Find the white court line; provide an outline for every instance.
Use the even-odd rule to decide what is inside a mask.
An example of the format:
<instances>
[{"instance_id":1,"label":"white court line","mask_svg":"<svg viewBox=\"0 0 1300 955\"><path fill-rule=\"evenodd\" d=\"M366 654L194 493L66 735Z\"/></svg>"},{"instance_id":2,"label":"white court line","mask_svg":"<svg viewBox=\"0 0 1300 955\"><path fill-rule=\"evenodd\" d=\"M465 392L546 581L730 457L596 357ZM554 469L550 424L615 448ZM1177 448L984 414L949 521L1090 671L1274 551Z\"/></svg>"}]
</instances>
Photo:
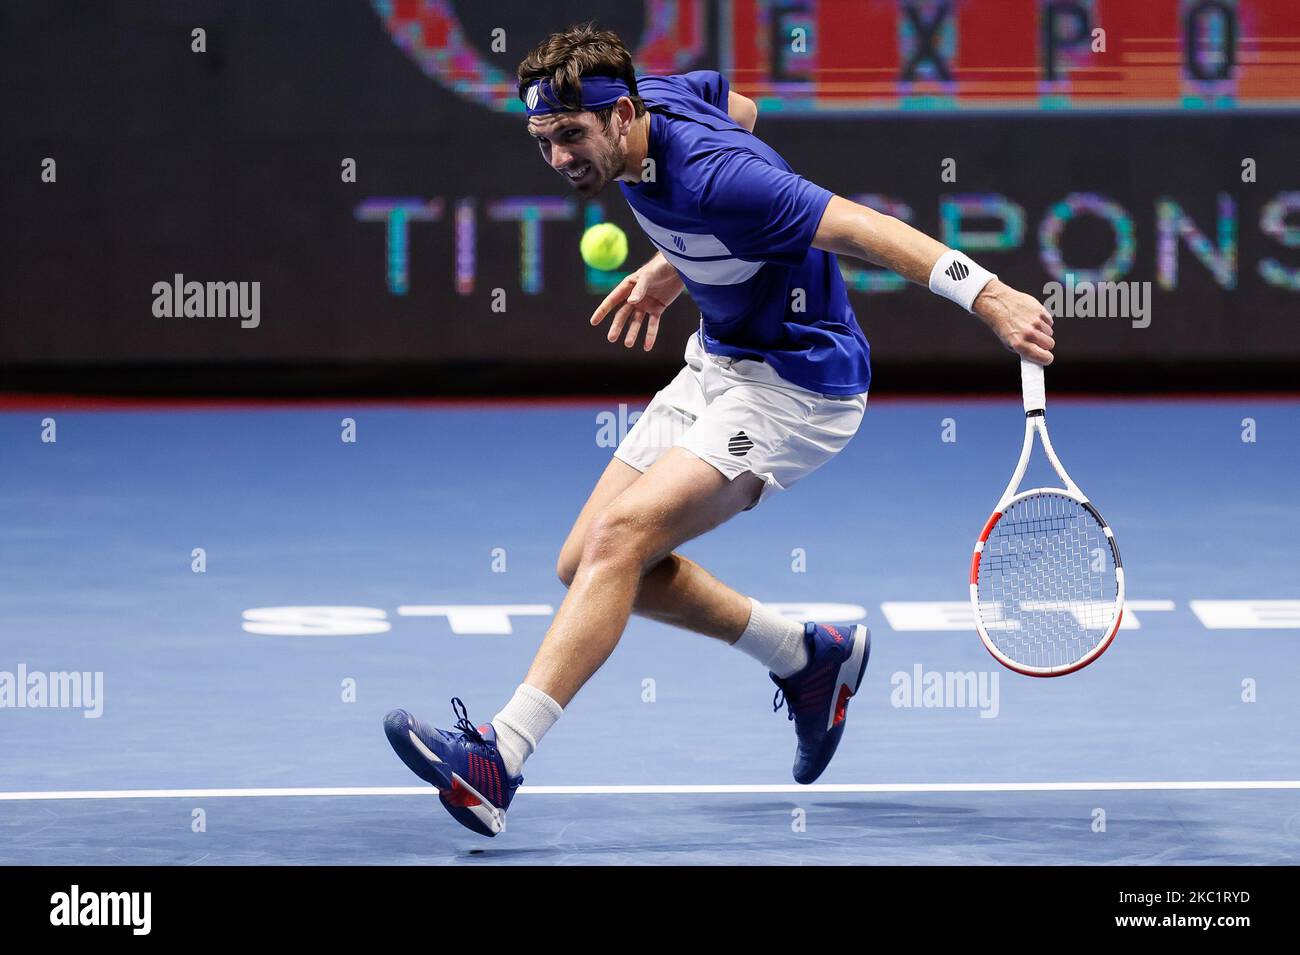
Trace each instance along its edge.
<instances>
[{"instance_id":1,"label":"white court line","mask_svg":"<svg viewBox=\"0 0 1300 955\"><path fill-rule=\"evenodd\" d=\"M533 795L677 795L682 794L953 793L1131 791L1272 790L1300 790L1300 780L1231 780L1223 781L1116 781L832 784L667 785L525 786L518 793ZM0 792L0 801L168 799L399 796L432 794L429 786L412 787L323 787L299 788L99 790Z\"/></svg>"}]
</instances>

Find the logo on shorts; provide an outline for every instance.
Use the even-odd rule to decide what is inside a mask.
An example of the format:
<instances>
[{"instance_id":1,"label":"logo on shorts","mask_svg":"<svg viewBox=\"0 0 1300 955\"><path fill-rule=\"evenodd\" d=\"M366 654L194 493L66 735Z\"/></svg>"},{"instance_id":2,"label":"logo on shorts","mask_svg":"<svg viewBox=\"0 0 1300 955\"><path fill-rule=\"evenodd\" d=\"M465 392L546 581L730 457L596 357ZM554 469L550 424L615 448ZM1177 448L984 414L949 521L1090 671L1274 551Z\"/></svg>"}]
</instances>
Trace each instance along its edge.
<instances>
[{"instance_id":1,"label":"logo on shorts","mask_svg":"<svg viewBox=\"0 0 1300 955\"><path fill-rule=\"evenodd\" d=\"M672 233L671 238L673 244L679 251L684 253L686 250L686 241L680 236Z\"/></svg>"},{"instance_id":2,"label":"logo on shorts","mask_svg":"<svg viewBox=\"0 0 1300 955\"><path fill-rule=\"evenodd\" d=\"M945 270L945 274L954 281L960 281L965 279L969 274L969 269L965 264L959 261L955 261Z\"/></svg>"},{"instance_id":3,"label":"logo on shorts","mask_svg":"<svg viewBox=\"0 0 1300 955\"><path fill-rule=\"evenodd\" d=\"M744 456L752 449L754 442L742 431L734 435L729 439L728 446L729 453L735 456Z\"/></svg>"}]
</instances>

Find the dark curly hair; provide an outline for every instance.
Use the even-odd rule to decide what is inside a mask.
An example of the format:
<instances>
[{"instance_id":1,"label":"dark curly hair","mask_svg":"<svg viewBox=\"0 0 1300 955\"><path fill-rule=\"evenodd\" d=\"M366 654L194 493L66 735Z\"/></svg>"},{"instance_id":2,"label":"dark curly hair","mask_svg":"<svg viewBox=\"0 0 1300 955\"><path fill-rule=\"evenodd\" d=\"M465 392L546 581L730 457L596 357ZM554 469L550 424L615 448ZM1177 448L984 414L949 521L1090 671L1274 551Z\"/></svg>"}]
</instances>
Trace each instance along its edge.
<instances>
[{"instance_id":1,"label":"dark curly hair","mask_svg":"<svg viewBox=\"0 0 1300 955\"><path fill-rule=\"evenodd\" d=\"M522 101L528 88L539 79L547 79L558 101L551 104L575 110L581 110L581 76L611 76L627 83L637 118L645 113L645 105L638 95L633 63L630 54L618 36L611 31L598 30L591 22L549 35L520 63L517 71L519 96ZM604 125L608 127L613 111L613 105L594 111Z\"/></svg>"}]
</instances>

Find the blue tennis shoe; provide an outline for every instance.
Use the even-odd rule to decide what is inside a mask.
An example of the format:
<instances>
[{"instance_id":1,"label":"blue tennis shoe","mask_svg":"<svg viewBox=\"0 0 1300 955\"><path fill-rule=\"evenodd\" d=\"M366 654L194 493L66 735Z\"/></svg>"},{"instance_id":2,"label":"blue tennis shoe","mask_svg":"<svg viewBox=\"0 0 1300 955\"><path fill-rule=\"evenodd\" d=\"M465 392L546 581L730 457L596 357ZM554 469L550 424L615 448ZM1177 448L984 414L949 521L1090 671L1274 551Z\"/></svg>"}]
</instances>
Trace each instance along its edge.
<instances>
[{"instance_id":1,"label":"blue tennis shoe","mask_svg":"<svg viewBox=\"0 0 1300 955\"><path fill-rule=\"evenodd\" d=\"M497 748L495 731L490 723L476 728L470 721L460 698L453 698L452 705L457 717L456 730L450 731L428 727L405 710L393 710L385 718L385 732L392 747L409 769L438 790L441 803L458 822L477 833L491 837L504 831L506 810L523 780L522 776L511 777Z\"/></svg>"},{"instance_id":2,"label":"blue tennis shoe","mask_svg":"<svg viewBox=\"0 0 1300 955\"><path fill-rule=\"evenodd\" d=\"M837 749L844 730L848 702L859 688L867 666L870 650L870 633L867 627L858 625L843 630L830 625L820 626L810 622L805 625L804 637L809 660L804 669L785 679L769 674L778 688L773 701L774 713L784 705L795 724L797 743L793 774L795 781L801 784L811 784L822 774Z\"/></svg>"}]
</instances>

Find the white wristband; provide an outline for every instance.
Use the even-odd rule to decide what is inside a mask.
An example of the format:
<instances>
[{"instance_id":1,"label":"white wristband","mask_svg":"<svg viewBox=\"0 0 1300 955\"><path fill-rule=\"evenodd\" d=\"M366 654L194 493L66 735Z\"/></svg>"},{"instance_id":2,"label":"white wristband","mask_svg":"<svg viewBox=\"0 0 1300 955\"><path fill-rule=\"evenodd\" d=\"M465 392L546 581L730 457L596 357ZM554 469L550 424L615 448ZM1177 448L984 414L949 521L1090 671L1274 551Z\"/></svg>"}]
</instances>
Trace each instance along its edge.
<instances>
[{"instance_id":1,"label":"white wristband","mask_svg":"<svg viewBox=\"0 0 1300 955\"><path fill-rule=\"evenodd\" d=\"M933 268L929 278L929 289L934 293L942 296L960 305L969 312L975 300L988 282L998 277L977 264L963 253L951 249L943 254Z\"/></svg>"}]
</instances>

